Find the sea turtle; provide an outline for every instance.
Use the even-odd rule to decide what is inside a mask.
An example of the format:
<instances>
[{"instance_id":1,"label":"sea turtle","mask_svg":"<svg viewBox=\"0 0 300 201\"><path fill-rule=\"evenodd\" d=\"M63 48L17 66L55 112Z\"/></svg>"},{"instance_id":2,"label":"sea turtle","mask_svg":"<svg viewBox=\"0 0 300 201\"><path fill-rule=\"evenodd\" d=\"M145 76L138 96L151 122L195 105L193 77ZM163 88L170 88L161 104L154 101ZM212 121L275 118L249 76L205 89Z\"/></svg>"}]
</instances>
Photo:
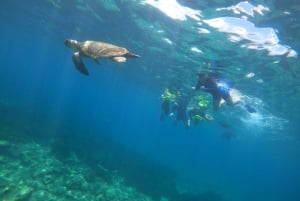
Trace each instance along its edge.
<instances>
[{"instance_id":1,"label":"sea turtle","mask_svg":"<svg viewBox=\"0 0 300 201\"><path fill-rule=\"evenodd\" d=\"M136 54L130 52L125 48L117 46L107 43L95 41L88 41L80 42L76 40L66 39L64 42L66 46L76 50L72 57L74 63L76 67L81 73L85 75L89 75L89 73L84 64L81 58L84 57L90 58L94 60L98 63L97 59L104 58L109 58L117 62L126 62L126 58L128 57L135 58L139 58L140 56Z\"/></svg>"}]
</instances>

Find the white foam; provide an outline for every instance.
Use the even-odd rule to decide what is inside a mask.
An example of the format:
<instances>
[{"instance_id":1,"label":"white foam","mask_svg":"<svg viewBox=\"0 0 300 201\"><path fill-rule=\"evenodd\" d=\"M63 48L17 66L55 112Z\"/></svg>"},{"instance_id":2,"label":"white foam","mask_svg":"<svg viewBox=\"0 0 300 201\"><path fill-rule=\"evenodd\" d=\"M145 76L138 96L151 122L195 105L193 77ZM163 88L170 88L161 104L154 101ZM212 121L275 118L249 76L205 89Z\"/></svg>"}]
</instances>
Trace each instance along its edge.
<instances>
[{"instance_id":1,"label":"white foam","mask_svg":"<svg viewBox=\"0 0 300 201\"><path fill-rule=\"evenodd\" d=\"M143 3L141 4L147 4L152 6L158 9L164 13L164 14L173 19L184 21L187 20L188 17L193 19L197 21L200 21L201 13L202 12L198 10L194 10L188 7L183 6L179 4L176 0L145 0L141 2Z\"/></svg>"},{"instance_id":2,"label":"white foam","mask_svg":"<svg viewBox=\"0 0 300 201\"><path fill-rule=\"evenodd\" d=\"M198 28L198 33L206 34L210 33L210 31L204 28Z\"/></svg>"},{"instance_id":3,"label":"white foam","mask_svg":"<svg viewBox=\"0 0 300 201\"><path fill-rule=\"evenodd\" d=\"M192 51L197 53L201 53L202 54L204 52L196 47L192 47L191 50Z\"/></svg>"},{"instance_id":4,"label":"white foam","mask_svg":"<svg viewBox=\"0 0 300 201\"><path fill-rule=\"evenodd\" d=\"M287 57L297 57L297 53L287 45L283 45L279 44L279 40L274 29L269 27L261 28L256 27L253 23L243 19L234 17L221 17L205 20L203 22L214 28L215 28L222 32L230 34L229 40L233 42L238 42L242 40L245 40L249 42L248 44L241 45L241 47L246 47L249 49L259 50L264 49L268 51L268 56L279 56L287 54Z\"/></svg>"},{"instance_id":5,"label":"white foam","mask_svg":"<svg viewBox=\"0 0 300 201\"><path fill-rule=\"evenodd\" d=\"M255 76L255 73L251 72L245 75L246 78L251 78Z\"/></svg>"},{"instance_id":6,"label":"white foam","mask_svg":"<svg viewBox=\"0 0 300 201\"><path fill-rule=\"evenodd\" d=\"M163 40L169 44L173 44L173 42L168 38L164 38Z\"/></svg>"},{"instance_id":7,"label":"white foam","mask_svg":"<svg viewBox=\"0 0 300 201\"><path fill-rule=\"evenodd\" d=\"M254 12L255 12L263 16L265 11L270 11L270 9L269 8L262 5L254 6L247 1L243 1L245 2L241 2L233 6L222 8L215 9L218 11L227 10L231 11L236 14L240 14L243 13L248 15L254 17Z\"/></svg>"}]
</instances>

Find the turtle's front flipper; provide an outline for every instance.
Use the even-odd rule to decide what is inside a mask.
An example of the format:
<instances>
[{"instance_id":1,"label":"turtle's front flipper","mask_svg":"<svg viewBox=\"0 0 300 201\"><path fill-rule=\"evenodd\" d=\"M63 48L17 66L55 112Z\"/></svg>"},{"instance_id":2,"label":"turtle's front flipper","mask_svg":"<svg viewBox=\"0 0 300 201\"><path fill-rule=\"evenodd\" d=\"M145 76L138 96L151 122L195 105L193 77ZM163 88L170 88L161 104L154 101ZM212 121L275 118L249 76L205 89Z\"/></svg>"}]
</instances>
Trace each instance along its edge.
<instances>
[{"instance_id":1,"label":"turtle's front flipper","mask_svg":"<svg viewBox=\"0 0 300 201\"><path fill-rule=\"evenodd\" d=\"M93 60L99 65L100 64L99 60L95 59Z\"/></svg>"},{"instance_id":2,"label":"turtle's front flipper","mask_svg":"<svg viewBox=\"0 0 300 201\"><path fill-rule=\"evenodd\" d=\"M77 70L81 73L85 75L89 75L89 73L84 64L82 61L81 57L79 52L75 52L72 57L73 61L73 62L75 65Z\"/></svg>"}]
</instances>

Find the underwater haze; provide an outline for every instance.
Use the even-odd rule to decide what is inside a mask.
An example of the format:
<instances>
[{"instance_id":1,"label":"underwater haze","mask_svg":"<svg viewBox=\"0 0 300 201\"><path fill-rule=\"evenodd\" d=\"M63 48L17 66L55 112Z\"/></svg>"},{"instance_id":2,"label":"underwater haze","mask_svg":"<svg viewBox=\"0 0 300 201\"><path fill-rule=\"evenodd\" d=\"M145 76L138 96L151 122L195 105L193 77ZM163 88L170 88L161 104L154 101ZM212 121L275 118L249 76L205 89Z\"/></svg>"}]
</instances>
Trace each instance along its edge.
<instances>
[{"instance_id":1,"label":"underwater haze","mask_svg":"<svg viewBox=\"0 0 300 201\"><path fill-rule=\"evenodd\" d=\"M300 64L299 60L300 38L300 4L298 0L249 1L221 0L31 0L25 1L3 0L0 7L0 62L0 200L19 201L59 200L116 201L275 201L300 200L300 129L299 125L300 111ZM187 96L194 93L193 88L197 82L197 73L213 71L231 80L239 93L242 102L232 106L226 104L218 110L214 110L211 103L208 110L213 120L190 125L177 121L173 113L161 120L162 95L167 88ZM81 58L90 74L81 74L73 63L72 56L76 52L64 44L65 39L101 41L123 47L141 58L129 58L122 64L106 58L101 58L96 62L88 58Z\"/></svg>"}]
</instances>

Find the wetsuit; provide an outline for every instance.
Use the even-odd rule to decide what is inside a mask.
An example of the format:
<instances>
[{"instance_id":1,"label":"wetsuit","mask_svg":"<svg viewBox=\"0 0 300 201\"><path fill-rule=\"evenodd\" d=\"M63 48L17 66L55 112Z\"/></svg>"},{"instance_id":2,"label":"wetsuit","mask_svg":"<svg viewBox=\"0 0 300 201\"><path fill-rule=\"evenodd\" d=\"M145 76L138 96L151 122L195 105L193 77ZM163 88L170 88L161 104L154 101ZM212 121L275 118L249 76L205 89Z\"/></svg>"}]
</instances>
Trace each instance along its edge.
<instances>
[{"instance_id":1,"label":"wetsuit","mask_svg":"<svg viewBox=\"0 0 300 201\"><path fill-rule=\"evenodd\" d=\"M229 104L232 105L233 103L230 94L230 89L231 89L229 85L226 81L216 77L212 74L198 74L199 77L198 82L195 88L197 90L202 89L207 92L211 94L213 97L214 103L214 107L215 109L219 108L220 101L223 99Z\"/></svg>"}]
</instances>

